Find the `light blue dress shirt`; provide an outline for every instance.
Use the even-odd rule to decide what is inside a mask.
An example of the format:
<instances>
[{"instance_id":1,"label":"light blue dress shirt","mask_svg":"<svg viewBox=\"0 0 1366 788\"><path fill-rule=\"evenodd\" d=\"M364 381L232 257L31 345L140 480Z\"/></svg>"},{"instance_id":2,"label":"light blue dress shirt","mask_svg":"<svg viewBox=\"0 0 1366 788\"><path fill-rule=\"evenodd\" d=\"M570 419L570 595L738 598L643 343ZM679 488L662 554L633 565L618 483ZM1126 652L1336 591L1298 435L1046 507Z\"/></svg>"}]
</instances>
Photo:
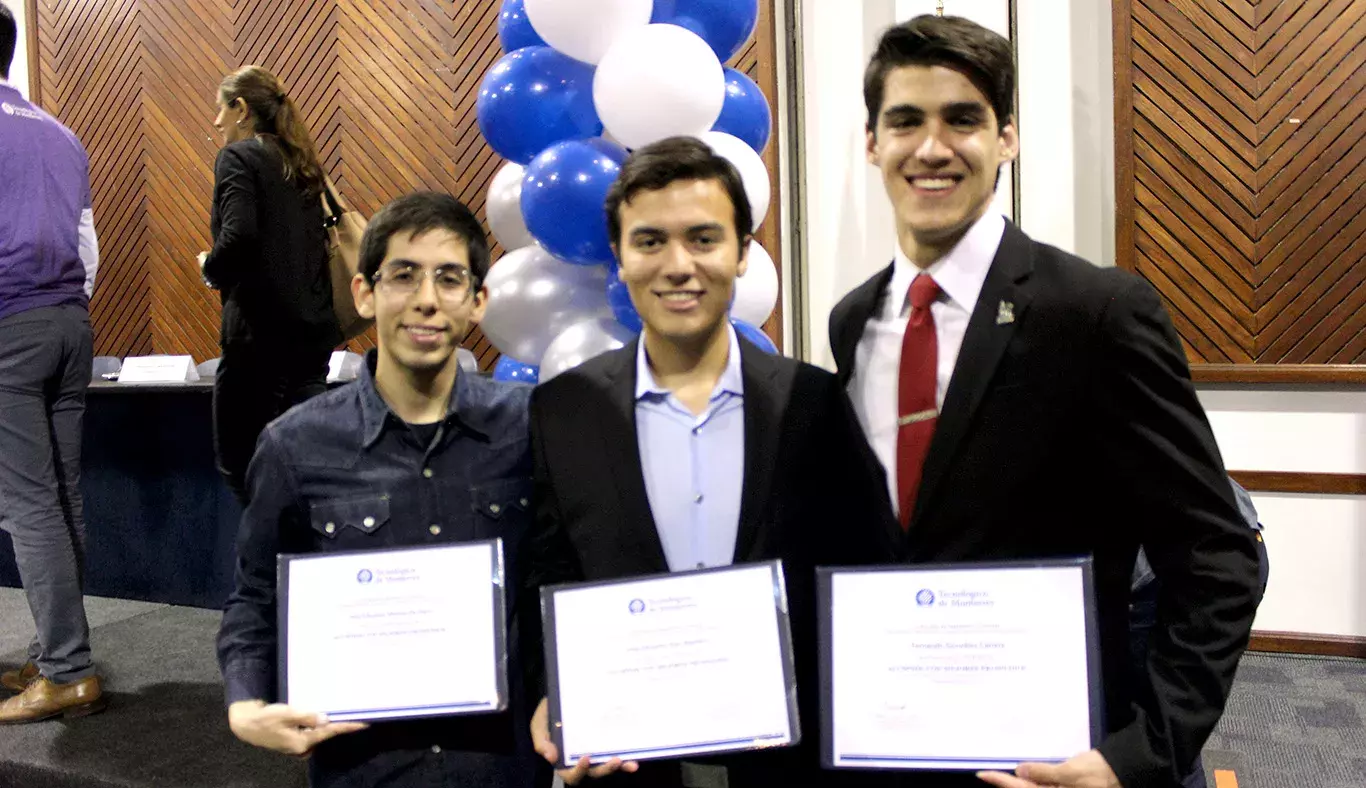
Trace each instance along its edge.
<instances>
[{"instance_id":1,"label":"light blue dress shirt","mask_svg":"<svg viewBox=\"0 0 1366 788\"><path fill-rule=\"evenodd\" d=\"M731 327L728 363L712 392L706 411L695 416L678 398L656 382L648 362L643 338L638 345L635 408L639 452L649 503L670 571L678 571L729 565L733 562L744 477L744 425L743 382L738 341Z\"/></svg>"}]
</instances>

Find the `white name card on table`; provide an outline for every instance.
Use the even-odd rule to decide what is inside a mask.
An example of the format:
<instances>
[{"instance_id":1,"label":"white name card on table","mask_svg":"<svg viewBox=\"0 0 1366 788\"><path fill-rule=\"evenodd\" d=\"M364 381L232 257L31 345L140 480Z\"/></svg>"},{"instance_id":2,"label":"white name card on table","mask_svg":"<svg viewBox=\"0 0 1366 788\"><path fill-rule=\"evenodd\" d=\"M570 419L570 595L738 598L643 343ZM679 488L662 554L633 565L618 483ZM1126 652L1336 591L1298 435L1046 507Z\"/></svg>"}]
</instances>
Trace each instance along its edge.
<instances>
[{"instance_id":1,"label":"white name card on table","mask_svg":"<svg viewBox=\"0 0 1366 788\"><path fill-rule=\"evenodd\" d=\"M118 382L126 384L159 384L197 382L200 378L191 355L152 355L150 356L133 356L125 359L119 372Z\"/></svg>"}]
</instances>

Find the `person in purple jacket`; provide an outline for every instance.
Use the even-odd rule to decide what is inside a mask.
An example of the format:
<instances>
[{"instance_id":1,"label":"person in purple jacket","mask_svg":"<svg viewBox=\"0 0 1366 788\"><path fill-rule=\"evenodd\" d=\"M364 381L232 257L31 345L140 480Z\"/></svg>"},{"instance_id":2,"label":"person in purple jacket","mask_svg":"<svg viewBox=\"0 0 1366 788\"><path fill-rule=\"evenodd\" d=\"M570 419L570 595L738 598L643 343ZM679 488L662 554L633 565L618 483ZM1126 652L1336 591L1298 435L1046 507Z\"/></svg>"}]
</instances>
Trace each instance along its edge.
<instances>
[{"instance_id":1,"label":"person in purple jacket","mask_svg":"<svg viewBox=\"0 0 1366 788\"><path fill-rule=\"evenodd\" d=\"M88 306L99 255L93 222L88 156L75 134L29 102L7 81L19 31L11 10L0 2L0 184L0 331L0 526L11 535L16 560L36 628L26 665L0 675L0 685L20 693L0 703L0 724L33 722L58 716L74 717L101 711L104 701L92 660L82 593L84 530L79 479L82 422L86 391L92 376L92 336Z\"/></svg>"}]
</instances>

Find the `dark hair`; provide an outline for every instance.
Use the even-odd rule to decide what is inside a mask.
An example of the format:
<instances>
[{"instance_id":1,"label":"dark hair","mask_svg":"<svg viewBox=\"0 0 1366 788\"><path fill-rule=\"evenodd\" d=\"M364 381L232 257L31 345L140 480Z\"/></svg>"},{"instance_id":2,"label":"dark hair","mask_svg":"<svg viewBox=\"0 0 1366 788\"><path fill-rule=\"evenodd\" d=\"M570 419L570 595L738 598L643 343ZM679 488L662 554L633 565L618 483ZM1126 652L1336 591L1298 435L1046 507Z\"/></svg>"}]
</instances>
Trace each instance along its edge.
<instances>
[{"instance_id":1,"label":"dark hair","mask_svg":"<svg viewBox=\"0 0 1366 788\"><path fill-rule=\"evenodd\" d=\"M886 77L893 69L910 65L947 67L963 73L987 98L996 116L999 129L1012 120L1016 78L1014 52L1010 42L998 34L970 20L953 16L922 15L885 30L865 71L864 93L869 131L875 131L884 96Z\"/></svg>"},{"instance_id":2,"label":"dark hair","mask_svg":"<svg viewBox=\"0 0 1366 788\"><path fill-rule=\"evenodd\" d=\"M610 236L614 244L619 243L621 230L620 207L642 191L658 191L679 180L718 180L725 189L734 207L734 218L737 237L741 242L752 235L753 222L751 206L740 174L732 164L699 139L688 137L670 137L635 150L622 167L620 174L609 190L605 204Z\"/></svg>"},{"instance_id":3,"label":"dark hair","mask_svg":"<svg viewBox=\"0 0 1366 788\"><path fill-rule=\"evenodd\" d=\"M17 44L18 29L16 20L12 12L5 3L0 2L0 78L8 79L10 69Z\"/></svg>"},{"instance_id":4,"label":"dark hair","mask_svg":"<svg viewBox=\"0 0 1366 788\"><path fill-rule=\"evenodd\" d=\"M425 191L407 194L391 201L377 212L369 221L361 241L359 270L372 285L387 252L389 240L396 234L407 232L417 236L433 230L444 229L463 239L467 245L470 267L475 289L481 287L490 266L489 245L482 227L468 207L448 194Z\"/></svg>"},{"instance_id":5,"label":"dark hair","mask_svg":"<svg viewBox=\"0 0 1366 788\"><path fill-rule=\"evenodd\" d=\"M237 70L224 78L219 88L219 97L223 104L230 105L240 99L246 104L255 120L257 134L265 142L275 148L283 160L285 178L296 183L312 196L320 195L324 188L324 175L313 140L302 120L301 114L281 83L273 73L259 66L249 65Z\"/></svg>"}]
</instances>

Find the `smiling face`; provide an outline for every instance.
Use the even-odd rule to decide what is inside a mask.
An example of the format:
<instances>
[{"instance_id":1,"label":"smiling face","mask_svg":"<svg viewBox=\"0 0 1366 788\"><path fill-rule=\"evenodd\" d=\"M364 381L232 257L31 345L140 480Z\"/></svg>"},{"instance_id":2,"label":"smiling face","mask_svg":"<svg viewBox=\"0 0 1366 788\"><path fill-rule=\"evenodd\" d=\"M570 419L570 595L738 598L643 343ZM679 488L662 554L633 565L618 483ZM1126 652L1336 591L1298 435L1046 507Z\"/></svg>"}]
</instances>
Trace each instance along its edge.
<instances>
[{"instance_id":1,"label":"smiling face","mask_svg":"<svg viewBox=\"0 0 1366 788\"><path fill-rule=\"evenodd\" d=\"M1012 119L1000 124L985 94L960 72L944 66L907 65L893 69L886 74L882 106L867 137L868 160L880 169L888 195L894 207L899 238L917 245L942 248L956 242L987 209L993 197L999 167L1017 156L1019 139Z\"/></svg>"},{"instance_id":2,"label":"smiling face","mask_svg":"<svg viewBox=\"0 0 1366 788\"><path fill-rule=\"evenodd\" d=\"M388 368L426 375L438 373L457 363L455 352L471 326L482 319L488 291L472 281L468 244L461 236L446 229L434 229L415 236L411 231L400 231L391 236L373 286L360 274L353 281L353 292L360 315L374 318L379 339L377 376Z\"/></svg>"},{"instance_id":3,"label":"smiling face","mask_svg":"<svg viewBox=\"0 0 1366 788\"><path fill-rule=\"evenodd\" d=\"M695 346L715 337L726 322L736 278L746 271L745 240L736 233L734 207L723 184L717 179L675 181L657 190L641 190L619 206L621 234L615 251L620 262L620 278L625 284L647 332L675 344Z\"/></svg>"}]
</instances>

